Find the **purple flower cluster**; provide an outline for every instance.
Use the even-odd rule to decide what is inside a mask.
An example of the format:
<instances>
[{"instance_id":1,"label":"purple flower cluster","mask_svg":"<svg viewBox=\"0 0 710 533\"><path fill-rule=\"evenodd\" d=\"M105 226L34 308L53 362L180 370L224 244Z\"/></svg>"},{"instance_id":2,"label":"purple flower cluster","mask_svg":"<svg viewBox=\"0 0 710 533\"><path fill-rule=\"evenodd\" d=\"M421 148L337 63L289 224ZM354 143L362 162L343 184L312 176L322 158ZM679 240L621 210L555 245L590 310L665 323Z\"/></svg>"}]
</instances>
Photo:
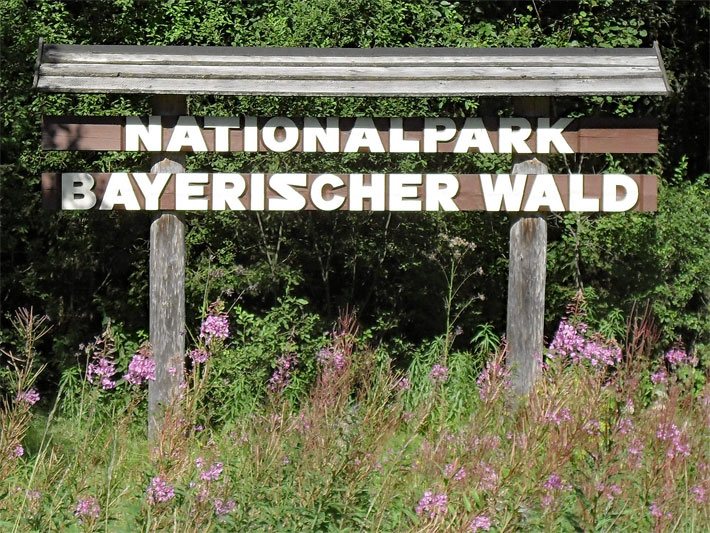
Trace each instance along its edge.
<instances>
[{"instance_id":1,"label":"purple flower cluster","mask_svg":"<svg viewBox=\"0 0 710 533\"><path fill-rule=\"evenodd\" d=\"M28 390L20 392L15 399L19 403L23 403L29 405L33 405L40 400L40 396L36 389L32 388Z\"/></svg>"},{"instance_id":2,"label":"purple flower cluster","mask_svg":"<svg viewBox=\"0 0 710 533\"><path fill-rule=\"evenodd\" d=\"M564 423L572 420L571 412L568 408L564 407L559 409L552 409L548 411L544 414L544 420L549 423L555 424L558 427Z\"/></svg>"},{"instance_id":3,"label":"purple flower cluster","mask_svg":"<svg viewBox=\"0 0 710 533\"><path fill-rule=\"evenodd\" d=\"M429 377L434 384L443 383L448 380L448 373L449 371L447 367L440 364L434 364L430 372Z\"/></svg>"},{"instance_id":4,"label":"purple flower cluster","mask_svg":"<svg viewBox=\"0 0 710 533\"><path fill-rule=\"evenodd\" d=\"M587 339L585 335L588 329L587 325L583 323L573 325L563 318L549 347L551 354L568 358L575 363L586 361L594 367L613 366L621 361L621 350L615 343L603 343L593 339Z\"/></svg>"},{"instance_id":5,"label":"purple flower cluster","mask_svg":"<svg viewBox=\"0 0 710 533\"><path fill-rule=\"evenodd\" d=\"M209 354L206 350L199 348L190 351L188 355L192 359L194 363L200 363L204 364L209 358Z\"/></svg>"},{"instance_id":6,"label":"purple flower cluster","mask_svg":"<svg viewBox=\"0 0 710 533\"><path fill-rule=\"evenodd\" d=\"M478 487L482 490L490 491L495 489L498 483L498 476L493 467L484 462L481 462L478 467L477 472L478 476Z\"/></svg>"},{"instance_id":7,"label":"purple flower cluster","mask_svg":"<svg viewBox=\"0 0 710 533\"><path fill-rule=\"evenodd\" d=\"M614 484L607 485L603 483L598 483L596 487L598 493L603 496L607 498L607 500L612 501L617 497L621 495L623 491L620 486L614 483Z\"/></svg>"},{"instance_id":8,"label":"purple flower cluster","mask_svg":"<svg viewBox=\"0 0 710 533\"><path fill-rule=\"evenodd\" d=\"M147 498L148 502L152 505L166 502L173 498L175 495L173 487L168 484L162 477L156 476L151 481L146 491Z\"/></svg>"},{"instance_id":9,"label":"purple flower cluster","mask_svg":"<svg viewBox=\"0 0 710 533\"><path fill-rule=\"evenodd\" d=\"M213 464L207 469L201 471L200 475L200 479L204 481L215 481L219 478L223 471L223 464L219 462ZM201 467L198 463L198 467L202 468Z\"/></svg>"},{"instance_id":10,"label":"purple flower cluster","mask_svg":"<svg viewBox=\"0 0 710 533\"><path fill-rule=\"evenodd\" d=\"M205 344L210 344L215 339L225 340L229 335L229 325L227 316L223 313L209 314L202 322L200 332L200 338L205 339Z\"/></svg>"},{"instance_id":11,"label":"purple flower cluster","mask_svg":"<svg viewBox=\"0 0 710 533\"><path fill-rule=\"evenodd\" d=\"M100 507L98 502L95 497L87 497L89 498L80 499L77 503L74 511L74 515L79 519L88 518L98 518L100 515Z\"/></svg>"},{"instance_id":12,"label":"purple flower cluster","mask_svg":"<svg viewBox=\"0 0 710 533\"><path fill-rule=\"evenodd\" d=\"M146 381L155 381L156 364L154 360L152 359L150 349L147 347L142 347L133 357L128 367L128 372L124 375L124 379L128 382L134 385L140 385Z\"/></svg>"},{"instance_id":13,"label":"purple flower cluster","mask_svg":"<svg viewBox=\"0 0 710 533\"><path fill-rule=\"evenodd\" d=\"M544 483L543 488L545 492L541 502L543 507L549 507L553 505L556 496L559 492L570 489L570 485L563 481L563 480L557 473L552 473Z\"/></svg>"},{"instance_id":14,"label":"purple flower cluster","mask_svg":"<svg viewBox=\"0 0 710 533\"><path fill-rule=\"evenodd\" d=\"M681 455L686 457L690 455L690 447L687 440L677 426L672 423L661 423L657 429L656 436L659 440L667 443L668 447L666 455L670 460L677 456Z\"/></svg>"},{"instance_id":15,"label":"purple flower cluster","mask_svg":"<svg viewBox=\"0 0 710 533\"><path fill-rule=\"evenodd\" d=\"M510 387L510 374L509 370L502 362L499 358L495 358L488 361L484 369L478 377L477 382L478 390L480 399L484 402L492 401L496 397L501 385L505 388Z\"/></svg>"},{"instance_id":16,"label":"purple flower cluster","mask_svg":"<svg viewBox=\"0 0 710 533\"><path fill-rule=\"evenodd\" d=\"M215 514L218 516L223 516L232 512L236 507L236 502L233 500L229 500L215 499L213 503L214 505Z\"/></svg>"},{"instance_id":17,"label":"purple flower cluster","mask_svg":"<svg viewBox=\"0 0 710 533\"><path fill-rule=\"evenodd\" d=\"M667 381L668 375L665 369L661 368L650 376L650 379L653 384L657 384L664 383Z\"/></svg>"},{"instance_id":18,"label":"purple flower cluster","mask_svg":"<svg viewBox=\"0 0 710 533\"><path fill-rule=\"evenodd\" d=\"M678 347L674 347L667 352L664 357L669 364L673 366L677 366L684 363L689 363L691 359L687 353L683 350Z\"/></svg>"},{"instance_id":19,"label":"purple flower cluster","mask_svg":"<svg viewBox=\"0 0 710 533\"><path fill-rule=\"evenodd\" d=\"M492 522L490 518L484 514L480 514L474 518L471 522L468 527L468 532L474 533L480 531L489 531L492 526Z\"/></svg>"},{"instance_id":20,"label":"purple flower cluster","mask_svg":"<svg viewBox=\"0 0 710 533\"><path fill-rule=\"evenodd\" d=\"M397 381L396 386L399 391L411 390L411 385L412 385L410 380L406 377L403 377Z\"/></svg>"},{"instance_id":21,"label":"purple flower cluster","mask_svg":"<svg viewBox=\"0 0 710 533\"><path fill-rule=\"evenodd\" d=\"M446 513L448 509L448 496L444 493L435 494L431 491L425 491L424 494L418 503L415 509L416 514L418 515L427 517L432 520L438 516Z\"/></svg>"},{"instance_id":22,"label":"purple flower cluster","mask_svg":"<svg viewBox=\"0 0 710 533\"><path fill-rule=\"evenodd\" d=\"M318 353L317 356L318 363L326 370L333 371L337 374L343 371L347 365L347 360L343 351L333 346L323 347Z\"/></svg>"},{"instance_id":23,"label":"purple flower cluster","mask_svg":"<svg viewBox=\"0 0 710 533\"><path fill-rule=\"evenodd\" d=\"M456 463L450 463L445 466L444 472L446 477L451 478L455 481L462 481L467 477L467 473L464 467L457 468Z\"/></svg>"},{"instance_id":24,"label":"purple flower cluster","mask_svg":"<svg viewBox=\"0 0 710 533\"><path fill-rule=\"evenodd\" d=\"M105 391L116 387L116 381L112 379L116 372L116 362L103 356L94 359L87 367L87 378L89 382L93 384L97 381Z\"/></svg>"},{"instance_id":25,"label":"purple flower cluster","mask_svg":"<svg viewBox=\"0 0 710 533\"><path fill-rule=\"evenodd\" d=\"M23 446L18 444L12 451L11 455L13 456L11 457L17 458L22 457L24 454L24 450Z\"/></svg>"},{"instance_id":26,"label":"purple flower cluster","mask_svg":"<svg viewBox=\"0 0 710 533\"><path fill-rule=\"evenodd\" d=\"M275 369L269 380L267 387L268 390L273 393L281 393L287 387L290 382L292 372L298 362L297 354L290 353L289 354L283 355L277 360Z\"/></svg>"},{"instance_id":27,"label":"purple flower cluster","mask_svg":"<svg viewBox=\"0 0 710 533\"><path fill-rule=\"evenodd\" d=\"M690 492L693 496L696 503L703 504L705 503L706 495L706 489L701 485L699 484L691 487Z\"/></svg>"}]
</instances>

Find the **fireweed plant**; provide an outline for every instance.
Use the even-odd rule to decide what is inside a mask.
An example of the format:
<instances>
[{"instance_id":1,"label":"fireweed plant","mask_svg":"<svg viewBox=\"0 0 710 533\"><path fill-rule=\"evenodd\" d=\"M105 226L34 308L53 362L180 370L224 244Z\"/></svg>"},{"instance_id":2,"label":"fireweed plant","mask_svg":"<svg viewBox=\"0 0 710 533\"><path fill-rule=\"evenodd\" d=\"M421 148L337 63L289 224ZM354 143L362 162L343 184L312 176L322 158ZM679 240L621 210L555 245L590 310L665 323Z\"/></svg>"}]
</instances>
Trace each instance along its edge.
<instances>
[{"instance_id":1,"label":"fireweed plant","mask_svg":"<svg viewBox=\"0 0 710 533\"><path fill-rule=\"evenodd\" d=\"M625 339L607 339L587 326L578 306L562 319L543 356L543 374L533 392L521 402L511 402L504 342L480 364L476 351L453 351L442 360L445 337L416 349L406 372L395 368L386 350L368 348L353 313L345 313L317 349L303 350L291 340L272 353L271 373L263 378L263 391L248 414L226 420L211 416L219 409L208 390L225 377L212 366L228 355L238 331L233 315L219 303L208 307L180 372L180 396L165 413L159 437L149 443L146 434L146 384L156 376L149 345L129 344L112 327L80 350L79 368L63 377L53 403L38 397L33 356L37 339L47 333L46 321L22 310L14 323L22 340L15 351L4 351L3 394L0 445L0 529L10 531L264 531L706 531L709 523L710 458L707 447L710 399L705 362L680 345L658 346L650 319L630 318Z\"/></svg>"}]
</instances>

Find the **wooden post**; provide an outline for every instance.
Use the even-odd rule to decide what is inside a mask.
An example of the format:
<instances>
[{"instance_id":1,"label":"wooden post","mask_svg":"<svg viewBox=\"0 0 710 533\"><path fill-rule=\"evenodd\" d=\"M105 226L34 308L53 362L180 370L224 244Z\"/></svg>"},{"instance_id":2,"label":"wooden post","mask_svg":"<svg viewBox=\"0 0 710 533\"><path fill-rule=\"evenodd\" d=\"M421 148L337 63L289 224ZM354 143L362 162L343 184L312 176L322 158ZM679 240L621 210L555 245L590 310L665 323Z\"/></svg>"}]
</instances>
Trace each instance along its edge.
<instances>
[{"instance_id":1,"label":"wooden post","mask_svg":"<svg viewBox=\"0 0 710 533\"><path fill-rule=\"evenodd\" d=\"M150 265L149 280L150 308L150 340L156 365L156 380L149 383L148 424L149 441L155 441L160 435L165 410L178 397L180 384L183 377L185 346L185 306L184 287L185 265L185 230L182 216L173 212L159 212L153 220L150 230ZM161 95L153 97L153 115L186 115L186 97L181 95ZM184 171L184 154L155 154L152 160L151 173L166 172L175 173Z\"/></svg>"},{"instance_id":2,"label":"wooden post","mask_svg":"<svg viewBox=\"0 0 710 533\"><path fill-rule=\"evenodd\" d=\"M507 361L510 369L513 392L516 398L526 394L532 389L541 369L541 358L543 347L543 334L545 305L547 225L543 214L513 214L510 227L508 292L507 307ZM532 118L550 115L550 100L546 97L524 97L514 99L515 115ZM536 154L514 154L512 174L538 174L547 173L547 157Z\"/></svg>"}]
</instances>

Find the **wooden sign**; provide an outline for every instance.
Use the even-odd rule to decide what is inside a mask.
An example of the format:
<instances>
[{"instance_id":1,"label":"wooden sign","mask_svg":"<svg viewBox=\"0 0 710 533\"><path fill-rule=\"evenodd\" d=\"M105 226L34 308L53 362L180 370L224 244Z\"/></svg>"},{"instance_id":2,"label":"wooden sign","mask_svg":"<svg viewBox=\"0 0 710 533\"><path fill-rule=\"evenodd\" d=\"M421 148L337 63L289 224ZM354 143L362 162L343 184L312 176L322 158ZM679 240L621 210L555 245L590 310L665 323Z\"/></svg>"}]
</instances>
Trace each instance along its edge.
<instances>
[{"instance_id":1,"label":"wooden sign","mask_svg":"<svg viewBox=\"0 0 710 533\"><path fill-rule=\"evenodd\" d=\"M654 119L598 119L546 118L528 119L519 117L467 118L292 118L283 117L261 118L247 116L235 117L152 116L146 117L44 117L42 127L42 148L49 150L92 150L174 152L363 152L422 153L450 152L459 153L654 153L658 151L658 131Z\"/></svg>"},{"instance_id":2,"label":"wooden sign","mask_svg":"<svg viewBox=\"0 0 710 533\"><path fill-rule=\"evenodd\" d=\"M209 210L260 211L339 210L362 211L510 211L514 212L567 211L587 212L654 211L656 207L657 177L648 175L607 174L603 175L501 174L337 174L279 173L275 174L211 173L133 173L84 173L42 174L42 187L45 206L52 209L79 210L93 209L205 211Z\"/></svg>"}]
</instances>

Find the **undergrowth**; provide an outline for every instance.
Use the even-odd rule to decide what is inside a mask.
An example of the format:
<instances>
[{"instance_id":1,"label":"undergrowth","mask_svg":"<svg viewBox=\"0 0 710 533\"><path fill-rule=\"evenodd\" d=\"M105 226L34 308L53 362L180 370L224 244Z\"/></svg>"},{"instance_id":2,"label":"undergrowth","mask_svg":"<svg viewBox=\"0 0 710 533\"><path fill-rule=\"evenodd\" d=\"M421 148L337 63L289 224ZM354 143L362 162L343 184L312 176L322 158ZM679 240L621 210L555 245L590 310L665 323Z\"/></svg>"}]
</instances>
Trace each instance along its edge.
<instances>
[{"instance_id":1,"label":"undergrowth","mask_svg":"<svg viewBox=\"0 0 710 533\"><path fill-rule=\"evenodd\" d=\"M3 356L13 364L2 376L7 395L2 402L0 448L0 530L18 531L707 531L709 481L707 364L677 345L658 351L651 322L645 317L630 320L622 343L589 330L577 310L564 318L545 355L542 375L528 398L512 399L504 346L483 326L470 352L451 349L453 333L413 350L408 369L396 369L386 349L367 346L352 314L343 315L331 334L299 340L296 325L282 341L272 341L270 373L260 374L262 395L243 398L238 416L227 416L222 400L228 397L230 378L240 383L254 382L253 376L231 376L224 369L250 370L227 360L239 351L233 339L259 336L255 332L235 331L236 309L229 315L217 304L211 307L186 358L186 369L173 369L184 377L179 399L165 412L158 438L147 440L146 383L154 379L155 369L148 346L127 346L114 340L111 328L80 351L80 366L65 373L54 401L41 400L33 385L38 375L34 347L38 337L47 334L46 321L26 311L17 314L15 325L24 342ZM245 357L264 358L252 349Z\"/></svg>"}]
</instances>

